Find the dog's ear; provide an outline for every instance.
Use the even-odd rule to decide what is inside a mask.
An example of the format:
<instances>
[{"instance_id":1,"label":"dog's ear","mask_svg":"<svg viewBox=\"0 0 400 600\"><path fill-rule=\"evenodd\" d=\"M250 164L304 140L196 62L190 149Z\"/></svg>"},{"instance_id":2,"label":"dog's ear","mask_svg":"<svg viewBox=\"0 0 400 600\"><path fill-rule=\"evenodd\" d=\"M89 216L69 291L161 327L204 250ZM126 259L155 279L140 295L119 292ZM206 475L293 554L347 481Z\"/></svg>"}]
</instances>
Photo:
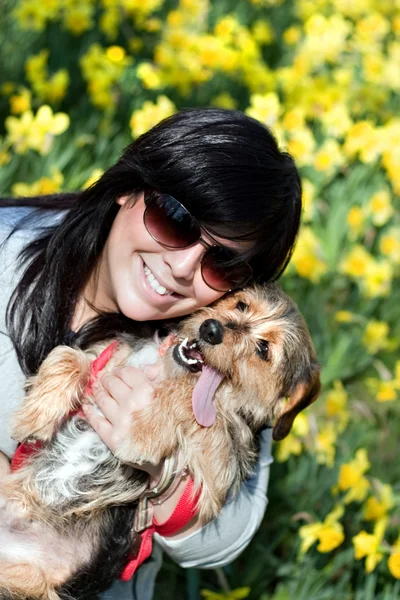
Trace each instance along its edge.
<instances>
[{"instance_id":1,"label":"dog's ear","mask_svg":"<svg viewBox=\"0 0 400 600\"><path fill-rule=\"evenodd\" d=\"M273 428L273 440L280 441L288 435L292 427L295 417L305 408L317 399L321 387L320 380L320 368L317 362L313 361L307 379L299 382L290 396L289 401L283 412L277 420Z\"/></svg>"}]
</instances>

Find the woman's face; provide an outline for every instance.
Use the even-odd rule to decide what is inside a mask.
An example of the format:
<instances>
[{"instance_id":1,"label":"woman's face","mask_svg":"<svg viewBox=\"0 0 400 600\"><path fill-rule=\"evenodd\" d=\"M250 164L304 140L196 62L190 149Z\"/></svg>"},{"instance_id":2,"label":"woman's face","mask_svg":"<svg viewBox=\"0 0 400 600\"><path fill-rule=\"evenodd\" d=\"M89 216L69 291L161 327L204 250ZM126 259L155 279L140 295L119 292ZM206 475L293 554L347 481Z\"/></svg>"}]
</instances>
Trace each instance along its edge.
<instances>
[{"instance_id":1,"label":"woman's face","mask_svg":"<svg viewBox=\"0 0 400 600\"><path fill-rule=\"evenodd\" d=\"M180 249L167 249L154 240L147 231L143 222L143 215L145 207L144 197L141 193L133 206L128 195L117 200L121 207L114 221L102 254L94 299L95 306L103 310L120 311L129 318L139 321L163 319L189 314L196 309L208 305L225 294L214 290L205 283L201 274L201 259L206 249L200 242L188 248ZM240 249L240 244L218 238L218 241L227 246Z\"/></svg>"}]
</instances>

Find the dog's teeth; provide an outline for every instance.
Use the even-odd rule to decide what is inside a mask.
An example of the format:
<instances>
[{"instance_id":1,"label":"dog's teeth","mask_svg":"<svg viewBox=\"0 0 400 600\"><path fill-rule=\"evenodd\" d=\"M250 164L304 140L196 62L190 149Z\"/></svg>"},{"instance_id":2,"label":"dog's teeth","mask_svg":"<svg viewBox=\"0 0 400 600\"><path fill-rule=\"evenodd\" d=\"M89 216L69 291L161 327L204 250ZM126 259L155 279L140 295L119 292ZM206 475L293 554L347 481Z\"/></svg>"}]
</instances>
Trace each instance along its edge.
<instances>
[{"instance_id":1,"label":"dog's teeth","mask_svg":"<svg viewBox=\"0 0 400 600\"><path fill-rule=\"evenodd\" d=\"M187 363L190 364L196 364L198 361L195 359L187 359Z\"/></svg>"},{"instance_id":2,"label":"dog's teeth","mask_svg":"<svg viewBox=\"0 0 400 600\"><path fill-rule=\"evenodd\" d=\"M183 345L186 349L187 346L188 340L188 338L185 338L181 344L182 347Z\"/></svg>"}]
</instances>

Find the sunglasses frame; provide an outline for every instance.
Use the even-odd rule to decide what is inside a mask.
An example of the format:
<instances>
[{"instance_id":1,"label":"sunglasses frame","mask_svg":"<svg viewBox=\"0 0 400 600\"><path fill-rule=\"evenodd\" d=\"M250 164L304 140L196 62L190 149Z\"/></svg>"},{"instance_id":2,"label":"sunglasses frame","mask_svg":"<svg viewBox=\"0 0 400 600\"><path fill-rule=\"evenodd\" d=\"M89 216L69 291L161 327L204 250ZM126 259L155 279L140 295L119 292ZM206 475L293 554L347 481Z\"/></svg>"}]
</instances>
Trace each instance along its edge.
<instances>
[{"instance_id":1,"label":"sunglasses frame","mask_svg":"<svg viewBox=\"0 0 400 600\"><path fill-rule=\"evenodd\" d=\"M168 194L153 191L148 194L145 193L145 209L143 215L143 222L146 229L150 236L158 243L165 248L175 250L189 248L200 242L206 249L206 251L203 255L200 263L201 269L201 273L203 280L207 286L216 291L223 292L230 292L244 287L251 279L253 275L253 270L251 266L247 261L243 261L243 265L247 267L249 272L248 276L240 284L228 289L221 289L211 285L204 276L203 269L204 263L211 254L212 249L218 248L226 250L231 250L218 242L207 232L207 236L211 238L215 244L211 244L202 237L201 233L205 231L197 220L186 207L181 204L176 198ZM171 246L160 241L150 230L146 221L146 215L153 201L161 197L166 197L170 198L180 206L190 218L199 231L199 238L189 244L182 246Z\"/></svg>"}]
</instances>

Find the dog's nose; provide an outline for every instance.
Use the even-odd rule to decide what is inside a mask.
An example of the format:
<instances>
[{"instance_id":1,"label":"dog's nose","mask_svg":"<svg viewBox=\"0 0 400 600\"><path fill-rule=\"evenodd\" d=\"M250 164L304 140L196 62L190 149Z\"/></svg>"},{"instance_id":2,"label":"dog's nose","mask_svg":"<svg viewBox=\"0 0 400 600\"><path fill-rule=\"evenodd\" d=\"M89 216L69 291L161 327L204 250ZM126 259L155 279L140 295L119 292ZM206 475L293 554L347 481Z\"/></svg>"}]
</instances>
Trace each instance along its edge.
<instances>
[{"instance_id":1,"label":"dog's nose","mask_svg":"<svg viewBox=\"0 0 400 600\"><path fill-rule=\"evenodd\" d=\"M204 341L214 345L220 344L223 339L223 328L222 324L218 321L214 319L206 319L201 325L199 329L200 338Z\"/></svg>"}]
</instances>

